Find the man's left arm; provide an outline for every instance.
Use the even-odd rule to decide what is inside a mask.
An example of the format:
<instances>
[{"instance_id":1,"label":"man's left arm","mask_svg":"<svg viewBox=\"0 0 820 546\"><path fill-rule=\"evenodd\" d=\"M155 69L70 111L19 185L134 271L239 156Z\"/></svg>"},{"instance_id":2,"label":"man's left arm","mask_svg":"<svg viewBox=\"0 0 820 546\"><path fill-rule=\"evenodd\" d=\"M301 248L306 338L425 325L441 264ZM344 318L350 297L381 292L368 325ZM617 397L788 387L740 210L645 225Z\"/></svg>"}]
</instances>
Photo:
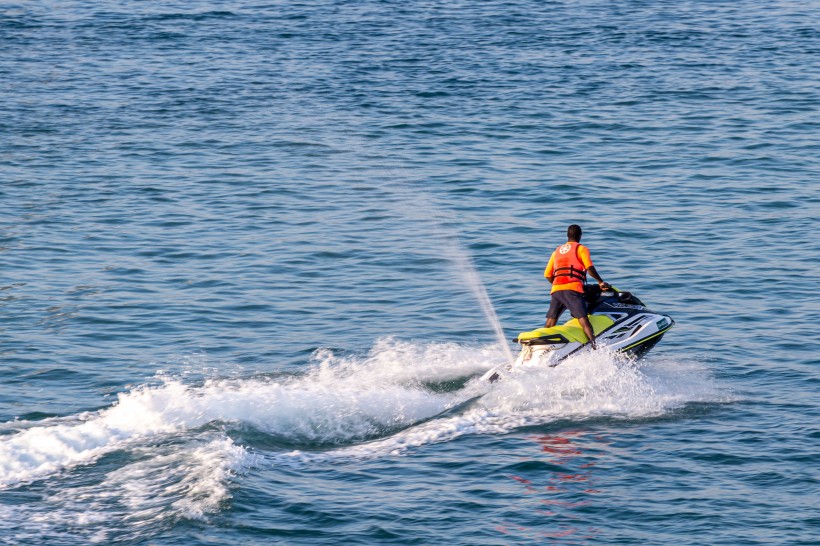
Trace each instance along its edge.
<instances>
[{"instance_id":1,"label":"man's left arm","mask_svg":"<svg viewBox=\"0 0 820 546\"><path fill-rule=\"evenodd\" d=\"M585 246L579 249L579 257L590 276L592 276L598 283L600 288L603 290L610 288L610 285L601 278L591 260L588 248Z\"/></svg>"},{"instance_id":2,"label":"man's left arm","mask_svg":"<svg viewBox=\"0 0 820 546\"><path fill-rule=\"evenodd\" d=\"M590 266L587 270L590 275L597 281L601 289L604 290L610 288L610 285L603 280L597 272L594 266Z\"/></svg>"}]
</instances>

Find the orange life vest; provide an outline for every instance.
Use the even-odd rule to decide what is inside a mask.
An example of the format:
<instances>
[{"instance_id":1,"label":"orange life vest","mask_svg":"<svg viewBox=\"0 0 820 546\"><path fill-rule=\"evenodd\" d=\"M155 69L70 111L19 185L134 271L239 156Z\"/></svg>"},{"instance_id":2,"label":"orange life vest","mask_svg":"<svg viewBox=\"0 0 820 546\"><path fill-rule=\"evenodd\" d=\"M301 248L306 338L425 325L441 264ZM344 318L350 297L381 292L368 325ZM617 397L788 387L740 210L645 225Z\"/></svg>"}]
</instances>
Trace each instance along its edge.
<instances>
[{"instance_id":1,"label":"orange life vest","mask_svg":"<svg viewBox=\"0 0 820 546\"><path fill-rule=\"evenodd\" d=\"M553 285L559 285L578 282L584 283L586 280L586 268L578 256L578 246L581 244L577 242L568 242L557 248L554 254L553 269Z\"/></svg>"}]
</instances>

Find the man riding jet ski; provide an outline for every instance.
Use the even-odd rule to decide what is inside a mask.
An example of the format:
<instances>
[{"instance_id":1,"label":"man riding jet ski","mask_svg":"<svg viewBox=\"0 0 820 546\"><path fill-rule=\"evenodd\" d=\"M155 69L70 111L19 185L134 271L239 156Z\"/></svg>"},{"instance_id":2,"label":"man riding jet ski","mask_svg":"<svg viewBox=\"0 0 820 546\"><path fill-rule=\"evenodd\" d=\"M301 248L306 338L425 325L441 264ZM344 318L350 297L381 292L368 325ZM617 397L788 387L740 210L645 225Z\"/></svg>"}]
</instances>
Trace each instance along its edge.
<instances>
[{"instance_id":1,"label":"man riding jet ski","mask_svg":"<svg viewBox=\"0 0 820 546\"><path fill-rule=\"evenodd\" d=\"M642 301L630 293L611 287L604 291L597 285L586 285L584 294L589 306L588 320L593 328L599 347L639 357L651 349L675 323L671 317L649 310ZM522 332L514 341L521 345L522 349L515 362L502 365L487 372L481 379L492 382L498 380L502 375L533 366L555 366L568 357L578 352L588 343L588 338L576 318L561 325Z\"/></svg>"},{"instance_id":2,"label":"man riding jet ski","mask_svg":"<svg viewBox=\"0 0 820 546\"><path fill-rule=\"evenodd\" d=\"M515 340L524 346L520 356L513 365L535 362L540 363L543 356L549 353L549 365L554 365L588 343L595 350L597 341L606 341L608 346L615 339L613 327L631 314L623 311L615 313L598 312L597 308L604 304L625 309L644 309L645 313L630 313L636 317L619 329L617 350L641 346L639 331L653 336L662 330L655 340L643 352L649 349L672 324L671 318L656 314L646 309L640 301L629 293L616 291L600 277L591 261L589 249L580 243L582 232L580 226L573 224L567 228L567 242L557 248L552 254L543 275L552 283L550 306L547 315L545 328L523 333ZM560 315L568 308L573 318L562 326L556 326ZM651 316L658 317L654 324L657 328L653 333L637 326L649 326ZM485 375L491 382L498 378L498 374L493 369ZM620 337L629 332L630 346L620 343ZM598 286L586 284L587 272L598 282ZM608 295L615 299L603 298ZM608 334L601 339L603 333Z\"/></svg>"},{"instance_id":3,"label":"man riding jet ski","mask_svg":"<svg viewBox=\"0 0 820 546\"><path fill-rule=\"evenodd\" d=\"M549 310L546 317L546 328L554 327L564 310L568 309L573 317L579 324L593 349L595 348L595 334L588 318L587 302L584 297L585 284L588 273L596 280L602 290L609 288L597 272L591 260L589 249L580 243L582 231L580 226L573 224L567 228L567 242L557 248L552 254L544 272L544 277L552 284Z\"/></svg>"}]
</instances>

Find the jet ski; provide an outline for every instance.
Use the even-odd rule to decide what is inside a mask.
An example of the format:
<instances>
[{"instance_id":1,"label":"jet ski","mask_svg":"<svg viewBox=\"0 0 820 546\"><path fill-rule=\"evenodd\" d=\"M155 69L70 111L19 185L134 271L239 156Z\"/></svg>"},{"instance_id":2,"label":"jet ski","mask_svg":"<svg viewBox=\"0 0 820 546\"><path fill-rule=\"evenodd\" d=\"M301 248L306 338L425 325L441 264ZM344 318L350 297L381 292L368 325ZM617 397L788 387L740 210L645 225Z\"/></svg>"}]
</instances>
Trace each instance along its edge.
<instances>
[{"instance_id":1,"label":"jet ski","mask_svg":"<svg viewBox=\"0 0 820 546\"><path fill-rule=\"evenodd\" d=\"M612 287L603 292L598 285L585 285L585 297L588 304L589 320L596 336L595 340L598 347L630 355L638 359L652 348L674 324L674 320L669 316L648 309L644 303L630 292L622 291ZM493 382L505 375L520 369L534 366L553 367L588 346L588 340L578 320L574 318L563 324L520 333L513 341L521 345L521 352L514 362L502 364L484 374L481 379Z\"/></svg>"}]
</instances>

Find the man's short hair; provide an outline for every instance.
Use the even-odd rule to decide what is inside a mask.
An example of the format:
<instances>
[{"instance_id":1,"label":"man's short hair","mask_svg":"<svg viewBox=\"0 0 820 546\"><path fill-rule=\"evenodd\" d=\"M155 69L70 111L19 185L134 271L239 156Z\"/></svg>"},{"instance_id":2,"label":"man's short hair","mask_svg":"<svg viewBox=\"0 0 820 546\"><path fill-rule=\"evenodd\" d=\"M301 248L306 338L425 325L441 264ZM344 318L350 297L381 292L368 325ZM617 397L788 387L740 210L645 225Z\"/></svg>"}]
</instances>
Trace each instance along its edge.
<instances>
[{"instance_id":1,"label":"man's short hair","mask_svg":"<svg viewBox=\"0 0 820 546\"><path fill-rule=\"evenodd\" d=\"M580 226L575 224L573 224L568 227L567 232L567 236L568 240L573 241L580 242L582 234L582 230Z\"/></svg>"}]
</instances>

